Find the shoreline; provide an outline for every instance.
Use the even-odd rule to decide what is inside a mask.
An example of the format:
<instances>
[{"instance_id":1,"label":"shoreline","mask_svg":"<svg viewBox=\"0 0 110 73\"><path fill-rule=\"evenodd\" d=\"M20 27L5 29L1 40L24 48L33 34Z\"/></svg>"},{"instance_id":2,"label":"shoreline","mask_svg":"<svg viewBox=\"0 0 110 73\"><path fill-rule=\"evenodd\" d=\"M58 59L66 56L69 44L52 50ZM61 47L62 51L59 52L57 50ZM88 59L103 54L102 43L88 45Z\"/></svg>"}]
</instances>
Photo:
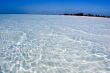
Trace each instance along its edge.
<instances>
[{"instance_id":1,"label":"shoreline","mask_svg":"<svg viewBox=\"0 0 110 73\"><path fill-rule=\"evenodd\" d=\"M93 17L99 17L106 18L110 18L110 16L102 16L98 15L88 14L84 15L82 12L82 14L78 13L80 14L64 14L62 15L69 16L80 16Z\"/></svg>"}]
</instances>

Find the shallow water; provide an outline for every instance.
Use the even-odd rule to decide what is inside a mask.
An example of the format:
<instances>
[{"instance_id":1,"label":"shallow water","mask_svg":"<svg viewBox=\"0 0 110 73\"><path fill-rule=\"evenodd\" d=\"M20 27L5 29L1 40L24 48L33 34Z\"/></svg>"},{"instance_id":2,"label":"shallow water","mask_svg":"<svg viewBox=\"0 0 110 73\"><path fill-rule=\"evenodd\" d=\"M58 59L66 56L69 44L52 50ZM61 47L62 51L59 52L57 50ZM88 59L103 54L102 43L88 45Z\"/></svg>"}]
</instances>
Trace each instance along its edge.
<instances>
[{"instance_id":1,"label":"shallow water","mask_svg":"<svg viewBox=\"0 0 110 73\"><path fill-rule=\"evenodd\" d=\"M0 15L0 73L110 73L110 19L106 18L85 17L70 16L54 15L22 15L24 14L18 15L14 14L10 15L7 15L3 14L5 15Z\"/></svg>"}]
</instances>

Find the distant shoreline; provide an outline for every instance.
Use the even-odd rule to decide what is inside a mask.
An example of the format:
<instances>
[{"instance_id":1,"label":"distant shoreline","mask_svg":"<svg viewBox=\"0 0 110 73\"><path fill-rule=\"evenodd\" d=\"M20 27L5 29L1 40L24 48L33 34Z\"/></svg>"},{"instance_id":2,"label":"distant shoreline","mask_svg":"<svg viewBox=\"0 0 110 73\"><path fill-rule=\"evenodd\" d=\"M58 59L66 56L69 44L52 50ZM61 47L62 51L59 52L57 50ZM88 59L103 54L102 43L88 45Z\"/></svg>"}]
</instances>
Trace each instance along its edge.
<instances>
[{"instance_id":1,"label":"distant shoreline","mask_svg":"<svg viewBox=\"0 0 110 73\"><path fill-rule=\"evenodd\" d=\"M15 14L19 14L17 15L21 14L19 15L23 14L36 15L59 15L72 16L81 16L94 17L101 17L106 18L110 18L110 16L99 15L87 14L80 13L72 14L67 13L65 14L41 14L29 13L0 13L0 15L5 14L10 15Z\"/></svg>"},{"instance_id":2,"label":"distant shoreline","mask_svg":"<svg viewBox=\"0 0 110 73\"><path fill-rule=\"evenodd\" d=\"M110 16L97 15L96 13L96 15L88 13L89 14L79 13L74 14L70 14L66 13L68 14L64 14L62 15L69 16L82 16L95 17L101 17L106 18L110 18Z\"/></svg>"}]
</instances>

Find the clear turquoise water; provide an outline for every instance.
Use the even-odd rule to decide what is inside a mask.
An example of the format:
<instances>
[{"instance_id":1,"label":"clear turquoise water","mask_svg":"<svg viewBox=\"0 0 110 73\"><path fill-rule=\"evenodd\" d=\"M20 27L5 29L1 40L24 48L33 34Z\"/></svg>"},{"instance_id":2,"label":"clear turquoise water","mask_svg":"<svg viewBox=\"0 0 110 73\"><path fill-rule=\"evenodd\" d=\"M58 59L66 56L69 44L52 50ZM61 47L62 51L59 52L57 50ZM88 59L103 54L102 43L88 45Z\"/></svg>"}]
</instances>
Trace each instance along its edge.
<instances>
[{"instance_id":1,"label":"clear turquoise water","mask_svg":"<svg viewBox=\"0 0 110 73\"><path fill-rule=\"evenodd\" d=\"M10 15L7 15L3 14L5 15L0 15L0 73L110 73L110 19L106 18L85 17L70 16L46 15L35 15L17 14L19 15L14 14Z\"/></svg>"}]
</instances>

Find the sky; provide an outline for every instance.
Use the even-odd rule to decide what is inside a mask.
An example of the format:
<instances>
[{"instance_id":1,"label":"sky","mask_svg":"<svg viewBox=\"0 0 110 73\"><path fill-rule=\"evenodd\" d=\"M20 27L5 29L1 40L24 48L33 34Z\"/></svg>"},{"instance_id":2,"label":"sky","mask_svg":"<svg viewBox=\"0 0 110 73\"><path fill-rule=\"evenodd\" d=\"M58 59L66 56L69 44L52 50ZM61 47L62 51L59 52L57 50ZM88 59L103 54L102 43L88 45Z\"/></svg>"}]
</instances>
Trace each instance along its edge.
<instances>
[{"instance_id":1,"label":"sky","mask_svg":"<svg viewBox=\"0 0 110 73\"><path fill-rule=\"evenodd\" d=\"M79 13L77 12L90 13L104 15L109 15L110 17L110 0L0 0L0 13L31 13L35 14L33 13L38 14L57 14L72 13Z\"/></svg>"}]
</instances>

